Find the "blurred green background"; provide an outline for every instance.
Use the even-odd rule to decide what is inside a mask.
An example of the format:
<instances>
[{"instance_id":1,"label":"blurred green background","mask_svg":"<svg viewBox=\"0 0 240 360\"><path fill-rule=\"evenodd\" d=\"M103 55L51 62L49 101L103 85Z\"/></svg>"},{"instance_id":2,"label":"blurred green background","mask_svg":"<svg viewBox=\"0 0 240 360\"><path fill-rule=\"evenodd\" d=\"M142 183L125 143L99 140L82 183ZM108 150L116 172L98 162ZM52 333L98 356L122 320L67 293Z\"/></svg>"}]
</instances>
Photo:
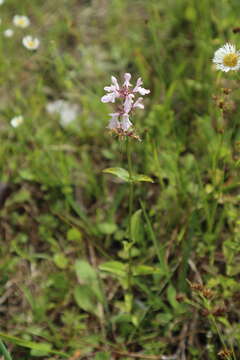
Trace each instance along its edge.
<instances>
[{"instance_id":1,"label":"blurred green background","mask_svg":"<svg viewBox=\"0 0 240 360\"><path fill-rule=\"evenodd\" d=\"M64 355L70 359L132 359L137 352L142 358L155 359L173 355L172 359L217 359L222 346L216 332L200 312L176 300L179 294L191 295L188 280L204 284L216 294L216 302L227 307L228 312L217 320L226 343L233 343L237 355L240 338L239 311L240 286L239 281L240 268L239 261L240 240L239 193L240 138L239 125L239 73L221 74L214 69L212 62L214 51L228 41L240 45L238 32L240 5L239 0L162 0L45 0L6 0L1 6L0 47L0 336L5 342L15 359L63 359ZM146 110L137 112L133 120L142 142L132 141L134 171L153 177L154 183L142 183L135 186L134 208L135 214L133 221L135 243L131 253L134 272L132 295L126 292L128 205L129 185L101 171L108 167L127 167L126 144L110 134L106 128L112 107L99 101L104 93L103 87L110 84L111 74L121 79L125 72L131 72L134 82L140 75L151 92L144 100ZM62 99L76 112L76 118L67 124L58 112L48 112L49 104ZM23 36L30 34L40 39L41 44L37 52L29 52L21 43ZM15 28L11 21L15 14L29 16L31 24L27 29ZM11 127L11 118L23 115L24 122L17 128ZM4 31L10 28L15 31L11 39L5 36Z\"/></svg>"}]
</instances>

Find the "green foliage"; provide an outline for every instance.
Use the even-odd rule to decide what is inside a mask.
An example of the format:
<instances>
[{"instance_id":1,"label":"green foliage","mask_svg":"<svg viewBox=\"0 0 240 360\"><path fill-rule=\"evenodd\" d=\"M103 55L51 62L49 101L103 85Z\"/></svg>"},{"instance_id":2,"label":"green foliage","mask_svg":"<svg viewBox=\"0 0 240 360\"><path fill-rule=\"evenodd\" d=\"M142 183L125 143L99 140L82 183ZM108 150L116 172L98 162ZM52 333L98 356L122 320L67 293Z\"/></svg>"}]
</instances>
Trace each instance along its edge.
<instances>
[{"instance_id":1,"label":"green foliage","mask_svg":"<svg viewBox=\"0 0 240 360\"><path fill-rule=\"evenodd\" d=\"M89 358L98 360L125 359L143 357L154 359L165 357L215 360L223 347L209 314L204 317L198 306L193 309L187 280L203 284L214 293L211 311L217 306L226 306L228 311L215 319L226 346L235 350L236 358L240 358L239 293L239 239L239 188L240 140L239 117L239 76L237 72L222 73L215 71L211 61L214 51L226 42L234 42L239 49L238 33L232 31L234 26L238 26L239 0L188 1L130 0L96 1L62 0L41 1L37 0L6 0L1 6L0 43L0 81L1 85L0 126L0 337L14 359L49 358L53 360ZM144 102L145 110L138 109L132 121L142 141L131 139L132 171L127 168L126 140L117 139L106 130L108 114L112 112L111 104L103 104L100 100L112 74L120 79L125 72L131 72L133 83L140 75L151 92ZM46 110L49 103L60 99L79 106L75 121L63 124L59 113L51 114ZM22 37L29 34L39 37L41 44L37 52L30 52L22 46ZM31 26L25 29L14 27L12 19L17 13L30 16ZM24 118L24 123L15 129L10 124L11 118L21 114ZM4 30L14 28L13 38L4 37ZM181 300L186 297L188 304Z\"/></svg>"}]
</instances>

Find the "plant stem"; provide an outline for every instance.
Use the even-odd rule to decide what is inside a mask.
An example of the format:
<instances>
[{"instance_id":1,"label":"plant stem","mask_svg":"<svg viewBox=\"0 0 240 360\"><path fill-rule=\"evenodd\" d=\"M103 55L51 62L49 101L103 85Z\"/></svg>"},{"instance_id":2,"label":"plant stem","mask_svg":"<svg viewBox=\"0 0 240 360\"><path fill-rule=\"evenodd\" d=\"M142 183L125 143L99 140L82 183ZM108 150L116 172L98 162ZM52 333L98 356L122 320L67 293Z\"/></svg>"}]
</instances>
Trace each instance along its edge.
<instances>
[{"instance_id":1,"label":"plant stem","mask_svg":"<svg viewBox=\"0 0 240 360\"><path fill-rule=\"evenodd\" d=\"M129 185L129 217L128 222L129 242L130 242L128 252L128 259L129 263L128 270L128 290L132 289L131 288L132 272L132 264L131 251L133 243L133 241L131 231L131 219L133 212L133 202L134 194L133 183L132 179L133 179L132 159L131 148L130 140L131 139L127 138L127 150L128 168L130 180Z\"/></svg>"},{"instance_id":2,"label":"plant stem","mask_svg":"<svg viewBox=\"0 0 240 360\"><path fill-rule=\"evenodd\" d=\"M127 142L127 152L128 164L128 168L130 180L131 180L129 184L130 184L129 199L129 217L131 217L133 210L133 180L132 182L133 176L132 162L131 147L130 140L128 137ZM130 226L129 229L130 231ZM130 236L131 238L131 233ZM130 225L130 222L129 223Z\"/></svg>"},{"instance_id":3,"label":"plant stem","mask_svg":"<svg viewBox=\"0 0 240 360\"><path fill-rule=\"evenodd\" d=\"M210 320L211 318L212 323L217 331L219 337L222 344L224 348L224 350L227 350L228 349L224 339L219 329L215 319L213 315L210 315ZM228 356L227 357L228 360L232 360L232 356L230 355ZM233 356L235 360L235 355L233 351Z\"/></svg>"},{"instance_id":4,"label":"plant stem","mask_svg":"<svg viewBox=\"0 0 240 360\"><path fill-rule=\"evenodd\" d=\"M0 353L3 355L5 360L12 360L12 358L10 354L5 346L1 340L0 341Z\"/></svg>"}]
</instances>

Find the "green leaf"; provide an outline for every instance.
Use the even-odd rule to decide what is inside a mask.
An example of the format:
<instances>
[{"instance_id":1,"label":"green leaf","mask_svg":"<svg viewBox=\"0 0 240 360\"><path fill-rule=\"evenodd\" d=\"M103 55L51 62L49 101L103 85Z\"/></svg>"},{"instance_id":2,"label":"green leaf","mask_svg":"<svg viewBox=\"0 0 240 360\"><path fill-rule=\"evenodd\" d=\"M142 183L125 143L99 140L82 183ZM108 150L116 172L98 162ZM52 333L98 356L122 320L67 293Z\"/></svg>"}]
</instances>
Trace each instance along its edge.
<instances>
[{"instance_id":1,"label":"green leaf","mask_svg":"<svg viewBox=\"0 0 240 360\"><path fill-rule=\"evenodd\" d=\"M117 229L117 228L116 224L112 223L110 223L104 222L106 223L102 223L98 225L98 228L101 233L106 235L110 235L114 233Z\"/></svg>"},{"instance_id":2,"label":"green leaf","mask_svg":"<svg viewBox=\"0 0 240 360\"><path fill-rule=\"evenodd\" d=\"M133 181L136 182L149 182L154 183L154 182L149 176L142 174L136 174L132 176Z\"/></svg>"},{"instance_id":3,"label":"green leaf","mask_svg":"<svg viewBox=\"0 0 240 360\"><path fill-rule=\"evenodd\" d=\"M93 292L99 301L102 302L103 298L98 279L97 274L95 270L87 261L83 260L77 260L75 263L75 270L80 283L87 286L92 289Z\"/></svg>"},{"instance_id":4,"label":"green leaf","mask_svg":"<svg viewBox=\"0 0 240 360\"><path fill-rule=\"evenodd\" d=\"M51 344L45 343L38 343L15 337L16 336L7 335L9 334L0 333L0 338L1 338L6 341L8 341L16 345L24 347L29 348L36 351L42 352L55 354L66 358L70 358L69 357L66 353L64 353L57 351L51 349Z\"/></svg>"},{"instance_id":5,"label":"green leaf","mask_svg":"<svg viewBox=\"0 0 240 360\"><path fill-rule=\"evenodd\" d=\"M167 289L167 298L169 302L174 309L177 309L181 307L179 306L181 306L179 302L177 302L176 297L177 294L175 288L171 285L169 285Z\"/></svg>"},{"instance_id":6,"label":"green leaf","mask_svg":"<svg viewBox=\"0 0 240 360\"><path fill-rule=\"evenodd\" d=\"M85 311L92 313L98 316L98 310L97 306L98 300L94 291L90 286L86 285L79 285L75 288L74 293L74 297L79 307Z\"/></svg>"},{"instance_id":7,"label":"green leaf","mask_svg":"<svg viewBox=\"0 0 240 360\"><path fill-rule=\"evenodd\" d=\"M110 360L111 358L110 354L106 352L98 352L94 358L94 360Z\"/></svg>"},{"instance_id":8,"label":"green leaf","mask_svg":"<svg viewBox=\"0 0 240 360\"><path fill-rule=\"evenodd\" d=\"M56 255L55 253L53 259L57 267L61 269L65 269L66 268L68 264L68 260L64 254L62 253L57 253Z\"/></svg>"},{"instance_id":9,"label":"green leaf","mask_svg":"<svg viewBox=\"0 0 240 360\"><path fill-rule=\"evenodd\" d=\"M124 264L118 261L108 261L110 262L106 262L100 265L99 268L102 272L103 271L109 272L120 277L125 277L126 275L126 264Z\"/></svg>"},{"instance_id":10,"label":"green leaf","mask_svg":"<svg viewBox=\"0 0 240 360\"><path fill-rule=\"evenodd\" d=\"M42 357L47 355L51 349L51 345L47 343L43 343L41 344L42 346L42 350L36 349L31 349L31 356L36 357Z\"/></svg>"},{"instance_id":11,"label":"green leaf","mask_svg":"<svg viewBox=\"0 0 240 360\"><path fill-rule=\"evenodd\" d=\"M97 281L97 275L95 270L87 261L83 260L77 260L75 263L75 270L78 278L81 283L91 283Z\"/></svg>"},{"instance_id":12,"label":"green leaf","mask_svg":"<svg viewBox=\"0 0 240 360\"><path fill-rule=\"evenodd\" d=\"M152 182L153 184L153 180L148 176L143 174L132 174L131 178L130 175L128 171L122 168L118 167L114 168L108 168L103 170L104 173L107 173L112 174L118 177L126 182Z\"/></svg>"},{"instance_id":13,"label":"green leaf","mask_svg":"<svg viewBox=\"0 0 240 360\"><path fill-rule=\"evenodd\" d=\"M129 173L128 171L124 169L119 167L114 167L116 168L108 168L103 170L104 173L107 173L112 174L125 181L126 182L131 182L130 175L129 177Z\"/></svg>"},{"instance_id":14,"label":"green leaf","mask_svg":"<svg viewBox=\"0 0 240 360\"><path fill-rule=\"evenodd\" d=\"M142 211L143 210L139 209L132 215L130 222L130 231L133 242L137 242L139 239L140 230L141 220L141 215Z\"/></svg>"},{"instance_id":15,"label":"green leaf","mask_svg":"<svg viewBox=\"0 0 240 360\"><path fill-rule=\"evenodd\" d=\"M136 265L133 269L133 275L136 276L143 275L164 274L164 273L160 268L156 267L154 267L146 265Z\"/></svg>"},{"instance_id":16,"label":"green leaf","mask_svg":"<svg viewBox=\"0 0 240 360\"><path fill-rule=\"evenodd\" d=\"M67 239L70 241L74 241L81 242L82 238L82 234L78 229L73 227L74 228L69 229L67 233Z\"/></svg>"}]
</instances>

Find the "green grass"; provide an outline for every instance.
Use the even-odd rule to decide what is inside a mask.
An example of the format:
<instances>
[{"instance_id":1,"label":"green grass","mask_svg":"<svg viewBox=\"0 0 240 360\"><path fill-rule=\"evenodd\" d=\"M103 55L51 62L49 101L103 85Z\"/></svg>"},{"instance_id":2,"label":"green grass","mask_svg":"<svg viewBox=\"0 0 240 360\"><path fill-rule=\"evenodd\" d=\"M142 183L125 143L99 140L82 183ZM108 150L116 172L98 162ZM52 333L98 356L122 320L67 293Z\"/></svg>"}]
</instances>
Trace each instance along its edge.
<instances>
[{"instance_id":1,"label":"green grass","mask_svg":"<svg viewBox=\"0 0 240 360\"><path fill-rule=\"evenodd\" d=\"M163 356L175 355L179 359L206 359L215 360L223 347L211 315L204 317L201 311L188 304L195 302L212 310L217 306L225 306L228 311L214 320L228 349L234 348L236 358L240 357L239 295L240 291L239 240L239 193L240 138L239 121L239 74L216 72L211 61L215 50L228 41L240 45L239 34L232 31L239 23L239 0L180 0L113 0L109 1L49 0L6 0L1 6L0 45L0 279L0 337L10 352L13 359L97 359L159 359ZM103 104L100 100L104 93L103 87L110 84L110 76L122 77L125 72L131 72L134 82L140 75L151 92L144 100L146 110L137 112L133 121L143 142L131 141L133 172L150 176L155 181L134 184L134 197L129 240L129 184L112 175L103 173L106 168L120 167L128 169L126 142L118 140L107 131L108 115L112 110L111 104ZM46 113L46 104L60 98L79 105L81 111L76 121L65 127L60 125L58 116ZM209 305L192 295L188 280L195 284L201 282L216 295ZM21 38L28 33L37 36L42 42L37 52L31 53L21 45ZM16 14L29 15L32 25L25 29L14 28L12 18ZM11 127L10 120L21 113L25 122L17 128ZM13 38L4 38L3 31L8 28L15 29ZM1 201L3 184L9 185L5 202ZM182 294L189 299L185 303L175 300ZM223 88L233 89L229 96L223 93ZM130 239L135 241L129 251Z\"/></svg>"}]
</instances>

